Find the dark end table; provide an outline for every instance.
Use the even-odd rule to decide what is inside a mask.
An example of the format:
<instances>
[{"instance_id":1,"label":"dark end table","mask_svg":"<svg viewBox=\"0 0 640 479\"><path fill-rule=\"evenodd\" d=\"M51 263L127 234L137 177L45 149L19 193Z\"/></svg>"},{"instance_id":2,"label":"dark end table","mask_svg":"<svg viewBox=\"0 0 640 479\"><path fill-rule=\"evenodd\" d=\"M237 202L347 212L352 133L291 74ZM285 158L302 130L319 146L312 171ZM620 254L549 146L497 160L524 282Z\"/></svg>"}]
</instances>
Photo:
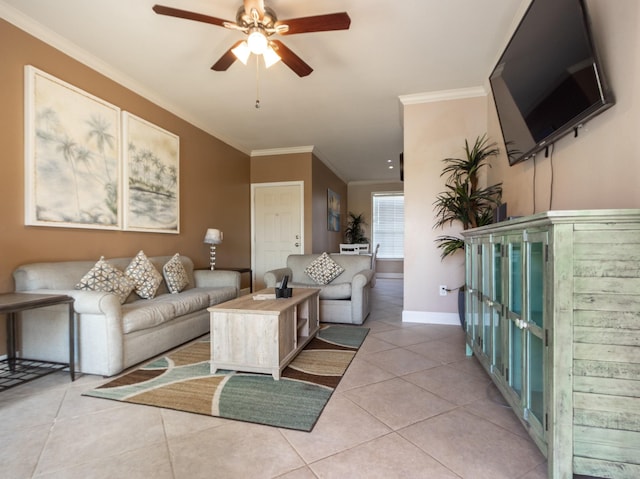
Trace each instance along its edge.
<instances>
[{"instance_id":1,"label":"dark end table","mask_svg":"<svg viewBox=\"0 0 640 479\"><path fill-rule=\"evenodd\" d=\"M4 293L0 295L0 314L6 314L7 344L7 359L0 361L0 391L1 391L62 369L68 366L71 380L75 381L75 335L73 298L69 296L56 294ZM67 304L69 313L69 364L49 362L16 357L16 329L17 313L27 310L61 304Z\"/></svg>"}]
</instances>

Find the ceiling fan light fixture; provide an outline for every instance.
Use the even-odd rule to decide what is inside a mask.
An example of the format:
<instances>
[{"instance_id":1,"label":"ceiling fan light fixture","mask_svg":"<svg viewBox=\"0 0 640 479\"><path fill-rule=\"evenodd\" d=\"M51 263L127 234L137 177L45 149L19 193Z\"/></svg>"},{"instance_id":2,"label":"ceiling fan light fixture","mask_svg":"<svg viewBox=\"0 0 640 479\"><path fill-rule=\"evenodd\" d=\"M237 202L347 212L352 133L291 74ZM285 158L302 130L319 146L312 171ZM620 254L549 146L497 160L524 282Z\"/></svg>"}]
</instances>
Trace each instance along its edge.
<instances>
[{"instance_id":1,"label":"ceiling fan light fixture","mask_svg":"<svg viewBox=\"0 0 640 479\"><path fill-rule=\"evenodd\" d=\"M247 41L248 46L251 52L257 55L264 54L268 47L268 41L266 36L263 31L259 28L252 28L248 36Z\"/></svg>"},{"instance_id":2,"label":"ceiling fan light fixture","mask_svg":"<svg viewBox=\"0 0 640 479\"><path fill-rule=\"evenodd\" d=\"M233 53L239 61L246 65L249 57L251 53L250 49L246 41L242 41L239 45L232 49Z\"/></svg>"},{"instance_id":3,"label":"ceiling fan light fixture","mask_svg":"<svg viewBox=\"0 0 640 479\"><path fill-rule=\"evenodd\" d=\"M270 67L281 60L280 56L277 53L274 48L273 48L270 44L264 53L263 56L266 68Z\"/></svg>"}]
</instances>

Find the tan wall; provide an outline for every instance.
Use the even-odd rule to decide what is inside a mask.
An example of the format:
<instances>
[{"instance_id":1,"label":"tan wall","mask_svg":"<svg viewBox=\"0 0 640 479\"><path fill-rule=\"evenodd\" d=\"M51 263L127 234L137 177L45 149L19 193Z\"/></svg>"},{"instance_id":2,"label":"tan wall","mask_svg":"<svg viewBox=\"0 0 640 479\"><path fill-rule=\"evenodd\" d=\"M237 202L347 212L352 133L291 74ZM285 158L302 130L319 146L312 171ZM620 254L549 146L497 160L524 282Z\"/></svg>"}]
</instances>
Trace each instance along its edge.
<instances>
[{"instance_id":1,"label":"tan wall","mask_svg":"<svg viewBox=\"0 0 640 479\"><path fill-rule=\"evenodd\" d=\"M0 144L2 148L0 159L0 190L4 194L0 206L0 218L3 230L0 236L0 291L6 292L14 290L12 272L18 265L29 262L80 259L98 259L102 254L106 257L133 256L140 248L150 255L180 253L191 257L197 267L208 267L208 246L202 242L207 227L217 227L224 232L224 242L218 246L217 266L250 266L250 210L249 157L102 75L0 19L0 106ZM23 101L24 67L27 63L32 65L169 131L180 137L180 234L167 234L24 226L24 122ZM4 338L0 337L0 351L4 351ZM0 324L0 335L4 333L4 325Z\"/></svg>"},{"instance_id":2,"label":"tan wall","mask_svg":"<svg viewBox=\"0 0 640 479\"><path fill-rule=\"evenodd\" d=\"M367 224L364 226L365 234L371 243L372 240L371 227L372 217L372 193L404 191L404 183L400 181L396 182L350 182L348 185L348 200L349 210L355 214L363 213ZM386 274L399 275L403 273L403 261L383 259L377 261L376 271L382 275ZM371 248L375 248L375 245L371 244Z\"/></svg>"},{"instance_id":3,"label":"tan wall","mask_svg":"<svg viewBox=\"0 0 640 479\"><path fill-rule=\"evenodd\" d=\"M340 241L339 237L340 233L329 232L327 228L327 189L330 188L342 196L341 206L343 218L346 210L346 185L329 168L310 152L257 156L251 158L251 183L271 183L293 181L304 181L304 235L305 239L304 252L309 253L327 251L338 251Z\"/></svg>"},{"instance_id":4,"label":"tan wall","mask_svg":"<svg viewBox=\"0 0 640 479\"><path fill-rule=\"evenodd\" d=\"M520 216L550 210L614 208L640 208L640 189L637 184L640 179L640 96L637 91L640 84L640 5L636 0L624 0L613 2L600 2L591 0L587 2L595 37L606 75L616 98L616 105L587 123L576 138L571 134L556 142L551 157L546 158L542 150L535 158L509 167L506 157L502 156L489 173L489 182L504 181L504 200L508 205L508 214ZM502 138L492 98L489 97L489 132L493 138Z\"/></svg>"},{"instance_id":5,"label":"tan wall","mask_svg":"<svg viewBox=\"0 0 640 479\"><path fill-rule=\"evenodd\" d=\"M276 155L257 156L251 158L251 183L274 183L281 182L300 181L304 182L304 213L305 223L303 228L305 241L304 248L305 253L312 253L312 224L310 220L312 217L312 189L310 186L312 183L312 154L310 153L296 153Z\"/></svg>"},{"instance_id":6,"label":"tan wall","mask_svg":"<svg viewBox=\"0 0 640 479\"><path fill-rule=\"evenodd\" d=\"M343 240L343 232L346 226L346 213L348 205L347 185L324 164L315 155L313 158L313 179L312 204L313 211L312 224L312 253L333 252L339 252L339 245ZM336 232L328 231L328 215L327 202L328 188L340 196L340 231Z\"/></svg>"},{"instance_id":7,"label":"tan wall","mask_svg":"<svg viewBox=\"0 0 640 479\"><path fill-rule=\"evenodd\" d=\"M405 236L404 305L405 315L417 313L424 321L441 313L457 313L457 294L450 294L444 297L439 295L439 285L456 288L464 283L464 254L460 253L442 262L435 241L436 237L443 234L456 234L460 229L459 224L447 230L433 230L435 217L433 204L438 193L444 190L444 179L440 176L443 166L442 158L462 156L465 138L471 141L486 131L486 96L404 106L404 148Z\"/></svg>"}]
</instances>

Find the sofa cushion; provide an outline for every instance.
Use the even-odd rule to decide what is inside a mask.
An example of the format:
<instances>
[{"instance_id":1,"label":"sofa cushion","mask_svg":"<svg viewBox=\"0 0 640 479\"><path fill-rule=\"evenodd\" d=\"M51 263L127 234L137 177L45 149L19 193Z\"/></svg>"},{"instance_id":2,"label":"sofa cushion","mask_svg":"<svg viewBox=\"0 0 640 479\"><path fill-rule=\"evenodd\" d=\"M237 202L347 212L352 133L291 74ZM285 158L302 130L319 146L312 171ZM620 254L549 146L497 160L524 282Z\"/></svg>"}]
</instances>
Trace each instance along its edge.
<instances>
[{"instance_id":1,"label":"sofa cushion","mask_svg":"<svg viewBox=\"0 0 640 479\"><path fill-rule=\"evenodd\" d=\"M209 306L213 306L236 298L237 296L237 292L235 287L227 286L223 287L217 287L213 289L207 288L200 288L206 292L209 298Z\"/></svg>"},{"instance_id":2,"label":"sofa cushion","mask_svg":"<svg viewBox=\"0 0 640 479\"><path fill-rule=\"evenodd\" d=\"M319 299L323 300L327 299L334 300L351 300L352 287L351 283L334 283L326 285L312 285L305 283L299 283L293 282L288 285L293 288L320 288Z\"/></svg>"},{"instance_id":3,"label":"sofa cushion","mask_svg":"<svg viewBox=\"0 0 640 479\"><path fill-rule=\"evenodd\" d=\"M163 278L161 274L158 272L142 250L141 249L124 271L125 275L131 279L135 285L135 291L137 295L144 299L150 299L154 297Z\"/></svg>"},{"instance_id":4,"label":"sofa cushion","mask_svg":"<svg viewBox=\"0 0 640 479\"><path fill-rule=\"evenodd\" d=\"M352 292L352 283L333 283L324 286L321 288L319 296L320 299L345 300L350 300Z\"/></svg>"},{"instance_id":5,"label":"sofa cushion","mask_svg":"<svg viewBox=\"0 0 640 479\"><path fill-rule=\"evenodd\" d=\"M345 271L339 264L337 264L326 252L323 253L309 264L305 269L305 273L313 279L318 284L325 285L329 283Z\"/></svg>"},{"instance_id":6,"label":"sofa cushion","mask_svg":"<svg viewBox=\"0 0 640 479\"><path fill-rule=\"evenodd\" d=\"M123 319L123 329L125 334L135 331L150 328L171 320L177 317L185 315L211 307L210 291L203 288L192 288L177 294L163 294L149 300L140 300L122 305ZM229 288L234 290L235 294L235 288Z\"/></svg>"},{"instance_id":7,"label":"sofa cushion","mask_svg":"<svg viewBox=\"0 0 640 479\"><path fill-rule=\"evenodd\" d=\"M189 289L191 290L182 291L179 295L175 294L164 295L161 301L170 302L174 307L175 313L174 317L185 315L190 313L196 311L208 308L210 306L209 302L209 298L205 291L197 289Z\"/></svg>"},{"instance_id":8,"label":"sofa cushion","mask_svg":"<svg viewBox=\"0 0 640 479\"><path fill-rule=\"evenodd\" d=\"M114 294L118 296L121 304L125 302L130 293L134 290L135 284L122 272L110 264L101 257L99 261L87 272L75 286L75 289L87 291L100 291Z\"/></svg>"},{"instance_id":9,"label":"sofa cushion","mask_svg":"<svg viewBox=\"0 0 640 479\"><path fill-rule=\"evenodd\" d=\"M174 294L182 291L189 283L187 273L180 259L180 256L177 252L163 267L163 273L169 292Z\"/></svg>"},{"instance_id":10,"label":"sofa cushion","mask_svg":"<svg viewBox=\"0 0 640 479\"><path fill-rule=\"evenodd\" d=\"M171 320L176 317L174 304L166 301L160 301L159 299L170 295L166 294L149 300L139 300L123 305L122 310L123 332L126 334L136 331L150 328Z\"/></svg>"}]
</instances>

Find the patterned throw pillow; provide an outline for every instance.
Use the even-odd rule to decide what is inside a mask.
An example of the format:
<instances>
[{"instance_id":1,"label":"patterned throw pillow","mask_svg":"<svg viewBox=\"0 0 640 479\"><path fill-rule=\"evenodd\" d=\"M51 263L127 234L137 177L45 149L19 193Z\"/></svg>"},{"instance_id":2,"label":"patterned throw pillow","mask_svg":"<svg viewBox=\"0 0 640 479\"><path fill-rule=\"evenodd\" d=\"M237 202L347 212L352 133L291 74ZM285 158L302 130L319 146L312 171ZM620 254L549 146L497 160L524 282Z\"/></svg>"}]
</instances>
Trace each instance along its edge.
<instances>
[{"instance_id":1,"label":"patterned throw pillow","mask_svg":"<svg viewBox=\"0 0 640 479\"><path fill-rule=\"evenodd\" d=\"M180 255L177 253L163 266L163 274L168 288L171 293L180 293L188 284L188 279L186 271L180 259Z\"/></svg>"},{"instance_id":2,"label":"patterned throw pillow","mask_svg":"<svg viewBox=\"0 0 640 479\"><path fill-rule=\"evenodd\" d=\"M152 299L156 294L157 290L163 279L162 275L158 272L142 250L141 250L124 271L125 275L134 282L136 294L142 298L147 299Z\"/></svg>"},{"instance_id":3,"label":"patterned throw pillow","mask_svg":"<svg viewBox=\"0 0 640 479\"><path fill-rule=\"evenodd\" d=\"M344 269L338 264L325 252L307 266L305 273L311 277L317 284L327 284L344 272Z\"/></svg>"},{"instance_id":4,"label":"patterned throw pillow","mask_svg":"<svg viewBox=\"0 0 640 479\"><path fill-rule=\"evenodd\" d=\"M118 296L121 304L125 302L127 298L136 285L119 270L110 264L101 257L99 261L87 272L75 287L76 289L88 291L98 291L112 293Z\"/></svg>"}]
</instances>

